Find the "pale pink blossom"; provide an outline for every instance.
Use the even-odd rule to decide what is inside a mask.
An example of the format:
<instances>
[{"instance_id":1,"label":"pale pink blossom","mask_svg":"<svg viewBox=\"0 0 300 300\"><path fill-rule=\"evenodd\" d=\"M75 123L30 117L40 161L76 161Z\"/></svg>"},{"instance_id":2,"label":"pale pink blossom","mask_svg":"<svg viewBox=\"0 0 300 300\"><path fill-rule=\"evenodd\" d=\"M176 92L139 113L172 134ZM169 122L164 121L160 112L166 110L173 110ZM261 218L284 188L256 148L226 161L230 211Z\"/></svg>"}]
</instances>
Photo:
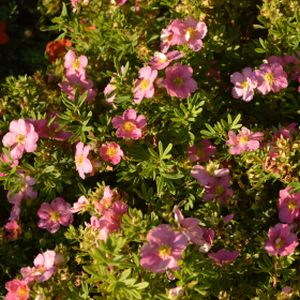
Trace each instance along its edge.
<instances>
[{"instance_id":1,"label":"pale pink blossom","mask_svg":"<svg viewBox=\"0 0 300 300\"><path fill-rule=\"evenodd\" d=\"M100 201L94 204L99 214L102 215L105 210L111 207L113 202L120 199L120 196L116 189L113 190L109 187L111 186L105 186L103 193L103 195Z\"/></svg>"},{"instance_id":2,"label":"pale pink blossom","mask_svg":"<svg viewBox=\"0 0 300 300\"><path fill-rule=\"evenodd\" d=\"M184 38L188 45L193 51L197 52L202 49L203 42L202 44L202 39L206 36L207 32L207 27L205 23L201 21L197 21L197 20L189 16L187 16L184 21L184 26L185 24L184 31Z\"/></svg>"},{"instance_id":3,"label":"pale pink blossom","mask_svg":"<svg viewBox=\"0 0 300 300\"><path fill-rule=\"evenodd\" d=\"M26 282L31 283L35 281L42 282L49 280L52 276L57 270L57 266L59 266L63 261L63 257L59 254L55 253L55 251L49 250L46 251L37 255L33 262L34 266L35 267L27 267L21 268L20 272L21 272L23 278Z\"/></svg>"},{"instance_id":4,"label":"pale pink blossom","mask_svg":"<svg viewBox=\"0 0 300 300\"><path fill-rule=\"evenodd\" d=\"M4 227L7 233L7 239L10 240L14 240L18 239L18 238L21 234L21 228L19 224L18 224L16 220L12 220L8 222L7 222Z\"/></svg>"},{"instance_id":5,"label":"pale pink blossom","mask_svg":"<svg viewBox=\"0 0 300 300\"><path fill-rule=\"evenodd\" d=\"M160 36L161 40L161 50L164 54L165 53L167 52L170 46L177 45L181 45L185 43L186 41L183 33L184 33L186 27L184 22L182 20L176 19L171 22L172 23L166 27L168 28L163 29Z\"/></svg>"},{"instance_id":6,"label":"pale pink blossom","mask_svg":"<svg viewBox=\"0 0 300 300\"><path fill-rule=\"evenodd\" d=\"M137 115L137 112L133 109L127 109L123 114L122 116L115 116L112 120L112 125L116 130L117 128L116 135L117 137L125 139L127 138L137 140L142 138L142 130L146 125L147 121L144 115Z\"/></svg>"},{"instance_id":7,"label":"pale pink blossom","mask_svg":"<svg viewBox=\"0 0 300 300\"><path fill-rule=\"evenodd\" d=\"M117 88L115 84L116 81L114 77L112 77L110 81L106 86L103 92L106 98L106 102L110 104L112 104L114 101L116 95L113 93L116 89Z\"/></svg>"},{"instance_id":8,"label":"pale pink blossom","mask_svg":"<svg viewBox=\"0 0 300 300\"><path fill-rule=\"evenodd\" d=\"M83 146L85 145L81 142L80 142L76 144L76 149L75 158L76 170L78 171L79 175L82 179L85 179L85 174L87 173L91 173L93 169L91 162L88 158L89 152L90 150L90 146Z\"/></svg>"},{"instance_id":9,"label":"pale pink blossom","mask_svg":"<svg viewBox=\"0 0 300 300\"><path fill-rule=\"evenodd\" d=\"M263 133L261 132L253 132L248 129L249 128L244 127L243 126L237 135L234 131L229 131L228 135L228 139L226 142L226 146L227 144L230 148L229 149L229 153L233 155L238 155L245 152L257 150L260 146L260 142L262 141L263 137Z\"/></svg>"},{"instance_id":10,"label":"pale pink blossom","mask_svg":"<svg viewBox=\"0 0 300 300\"><path fill-rule=\"evenodd\" d=\"M81 196L78 200L77 202L73 203L73 205L71 209L72 214L73 213L77 213L83 211L84 211L87 206L88 202L87 198L85 196Z\"/></svg>"},{"instance_id":11,"label":"pale pink blossom","mask_svg":"<svg viewBox=\"0 0 300 300\"><path fill-rule=\"evenodd\" d=\"M166 77L161 84L166 88L168 95L181 98L187 98L197 89L197 85L196 81L192 78L193 70L191 67L182 65L178 63L165 69Z\"/></svg>"},{"instance_id":12,"label":"pale pink blossom","mask_svg":"<svg viewBox=\"0 0 300 300\"><path fill-rule=\"evenodd\" d=\"M119 144L118 144L114 142L110 142L102 144L99 150L100 155L105 162L108 162L114 164L112 165L116 165L119 164L121 160L124 156L124 154Z\"/></svg>"},{"instance_id":13,"label":"pale pink blossom","mask_svg":"<svg viewBox=\"0 0 300 300\"><path fill-rule=\"evenodd\" d=\"M30 290L28 286L26 281L22 280L14 279L5 283L5 287L8 292L5 297L5 300L28 300L30 296Z\"/></svg>"},{"instance_id":14,"label":"pale pink blossom","mask_svg":"<svg viewBox=\"0 0 300 300\"><path fill-rule=\"evenodd\" d=\"M141 258L140 263L142 267L152 272L159 273L164 272L169 269L179 269L178 262L182 257L183 252L187 245L187 239L185 235L181 233L173 231L169 225L165 224L162 224L158 226L153 228L149 232L147 236L147 243L143 245L140 254Z\"/></svg>"},{"instance_id":15,"label":"pale pink blossom","mask_svg":"<svg viewBox=\"0 0 300 300\"><path fill-rule=\"evenodd\" d=\"M195 145L192 146L188 148L188 156L191 162L205 162L209 160L211 156L215 154L216 152L216 147L208 140L204 139L199 142L199 144Z\"/></svg>"},{"instance_id":16,"label":"pale pink blossom","mask_svg":"<svg viewBox=\"0 0 300 300\"><path fill-rule=\"evenodd\" d=\"M164 69L174 60L176 60L183 57L184 55L182 52L175 50L167 53L158 52L155 52L154 55L149 64L150 64L153 69L160 70Z\"/></svg>"},{"instance_id":17,"label":"pale pink blossom","mask_svg":"<svg viewBox=\"0 0 300 300\"><path fill-rule=\"evenodd\" d=\"M82 55L78 58L73 50L69 50L66 54L64 60L65 74L67 79L72 79L75 77L81 78L82 79L86 79L86 68L88 64L88 60L86 56Z\"/></svg>"},{"instance_id":18,"label":"pale pink blossom","mask_svg":"<svg viewBox=\"0 0 300 300\"><path fill-rule=\"evenodd\" d=\"M287 88L288 85L287 76L286 72L283 69L282 65L278 63L273 63L269 64L261 64L259 70L256 70L255 73L257 80L257 90L264 95L272 91L272 92L276 93L283 89Z\"/></svg>"},{"instance_id":19,"label":"pale pink blossom","mask_svg":"<svg viewBox=\"0 0 300 300\"><path fill-rule=\"evenodd\" d=\"M184 288L181 286L177 286L177 287L169 289L168 294L168 299L174 299L174 300L178 299L182 296L184 295Z\"/></svg>"},{"instance_id":20,"label":"pale pink blossom","mask_svg":"<svg viewBox=\"0 0 300 300\"><path fill-rule=\"evenodd\" d=\"M139 72L139 79L135 81L134 96L134 102L138 104L142 101L143 98L148 98L148 99L153 97L155 91L154 86L154 82L156 78L158 73L157 70L151 68L151 67L147 66L142 68L141 68Z\"/></svg>"},{"instance_id":21,"label":"pale pink blossom","mask_svg":"<svg viewBox=\"0 0 300 300\"><path fill-rule=\"evenodd\" d=\"M206 231L206 229L199 225L199 220L195 218L185 218L177 206L174 207L174 212L175 218L178 223L180 227L181 232L185 235L187 239L190 243L198 245L202 247L202 246L206 245L210 247L212 243L212 241L208 241L205 235Z\"/></svg>"},{"instance_id":22,"label":"pale pink blossom","mask_svg":"<svg viewBox=\"0 0 300 300\"><path fill-rule=\"evenodd\" d=\"M283 224L279 223L272 227L270 228L268 232L268 240L266 240L264 249L271 255L287 256L293 253L298 245L298 239L296 235L290 231L288 224Z\"/></svg>"},{"instance_id":23,"label":"pale pink blossom","mask_svg":"<svg viewBox=\"0 0 300 300\"><path fill-rule=\"evenodd\" d=\"M290 224L300 217L300 193L291 193L292 187L288 187L279 191L279 197L278 207L279 213L279 218L282 223L286 223Z\"/></svg>"},{"instance_id":24,"label":"pale pink blossom","mask_svg":"<svg viewBox=\"0 0 300 300\"><path fill-rule=\"evenodd\" d=\"M71 205L62 198L57 196L51 203L45 203L47 202L42 203L37 213L40 219L38 223L38 227L44 229L48 230L50 233L54 233L58 231L61 225L63 226L67 226L73 222L73 216L71 210Z\"/></svg>"},{"instance_id":25,"label":"pale pink blossom","mask_svg":"<svg viewBox=\"0 0 300 300\"><path fill-rule=\"evenodd\" d=\"M236 251L230 251L226 249L223 248L216 252L212 252L207 255L214 261L214 263L221 267L227 264L231 263L236 260L236 259L239 255L239 252L235 250Z\"/></svg>"},{"instance_id":26,"label":"pale pink blossom","mask_svg":"<svg viewBox=\"0 0 300 300\"><path fill-rule=\"evenodd\" d=\"M232 94L233 98L237 99L242 97L244 101L248 102L252 100L254 95L254 91L257 86L257 81L256 76L255 74L250 67L249 67L242 69L242 73L237 72L233 73L230 77L230 81L235 85L232 89Z\"/></svg>"},{"instance_id":27,"label":"pale pink blossom","mask_svg":"<svg viewBox=\"0 0 300 300\"><path fill-rule=\"evenodd\" d=\"M39 137L35 130L33 125L20 118L19 120L14 120L10 123L9 128L9 132L5 134L2 140L3 145L6 147L10 146L11 148L10 154L13 160L17 160L21 158L24 152L34 152L37 148L37 142Z\"/></svg>"}]
</instances>

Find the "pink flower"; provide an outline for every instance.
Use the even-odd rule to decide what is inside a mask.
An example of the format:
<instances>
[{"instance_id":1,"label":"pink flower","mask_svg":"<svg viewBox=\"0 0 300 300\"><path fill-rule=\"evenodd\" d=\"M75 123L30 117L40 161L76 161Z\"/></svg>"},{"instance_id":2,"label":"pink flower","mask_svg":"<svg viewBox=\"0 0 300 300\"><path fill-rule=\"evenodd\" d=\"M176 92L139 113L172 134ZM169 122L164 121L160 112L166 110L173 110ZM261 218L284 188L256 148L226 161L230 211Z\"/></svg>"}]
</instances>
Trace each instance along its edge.
<instances>
[{"instance_id":1,"label":"pink flower","mask_svg":"<svg viewBox=\"0 0 300 300\"><path fill-rule=\"evenodd\" d=\"M278 204L279 214L279 218L281 222L290 224L300 217L300 193L290 193L291 189L291 186L279 191L279 200Z\"/></svg>"},{"instance_id":2,"label":"pink flower","mask_svg":"<svg viewBox=\"0 0 300 300\"><path fill-rule=\"evenodd\" d=\"M58 231L61 225L63 226L67 226L73 222L73 216L71 210L71 205L62 198L57 196L50 204L46 202L42 203L37 213L40 219L38 223L38 227L44 229L48 230L50 233L54 233Z\"/></svg>"},{"instance_id":3,"label":"pink flower","mask_svg":"<svg viewBox=\"0 0 300 300\"><path fill-rule=\"evenodd\" d=\"M12 221L7 222L4 227L7 232L7 239L12 241L17 239L21 234L21 228L19 224L14 220L10 220Z\"/></svg>"},{"instance_id":4,"label":"pink flower","mask_svg":"<svg viewBox=\"0 0 300 300\"><path fill-rule=\"evenodd\" d=\"M225 216L224 215L223 222L225 224L226 224L230 223L233 218L234 218L234 214L232 213L230 214L229 214Z\"/></svg>"},{"instance_id":5,"label":"pink flower","mask_svg":"<svg viewBox=\"0 0 300 300\"><path fill-rule=\"evenodd\" d=\"M269 64L261 64L259 70L255 70L255 76L256 74L258 84L257 85L257 90L264 95L265 95L271 91L275 93L276 93L283 89L287 88L288 84L287 77L287 75L283 69L282 65L278 63L273 63Z\"/></svg>"},{"instance_id":6,"label":"pink flower","mask_svg":"<svg viewBox=\"0 0 300 300\"><path fill-rule=\"evenodd\" d=\"M14 204L20 204L20 202L24 199L35 199L37 196L37 191L33 190L32 186L36 184L36 180L33 178L29 176L25 176L25 174L21 173L20 176L23 181L22 184L22 186L19 192L15 193L12 193L10 190L7 195L7 196L9 203Z\"/></svg>"},{"instance_id":7,"label":"pink flower","mask_svg":"<svg viewBox=\"0 0 300 300\"><path fill-rule=\"evenodd\" d=\"M195 145L192 146L188 148L188 155L191 162L205 162L209 160L211 156L215 154L216 152L216 148L210 141L205 139L206 140L201 140L199 143L199 147Z\"/></svg>"},{"instance_id":8,"label":"pink flower","mask_svg":"<svg viewBox=\"0 0 300 300\"><path fill-rule=\"evenodd\" d=\"M160 70L164 69L174 60L176 60L183 57L185 55L181 52L176 50L168 53L156 52L155 51L154 56L149 63L153 69Z\"/></svg>"},{"instance_id":9,"label":"pink flower","mask_svg":"<svg viewBox=\"0 0 300 300\"><path fill-rule=\"evenodd\" d=\"M38 254L34 260L33 263L34 263L34 267L29 267L21 268L21 273L23 278L27 283L31 283L35 281L42 282L49 280L52 276L57 270L57 266L61 264L64 258L60 255L55 253L55 251L49 250L46 251L46 252Z\"/></svg>"},{"instance_id":10,"label":"pink flower","mask_svg":"<svg viewBox=\"0 0 300 300\"><path fill-rule=\"evenodd\" d=\"M147 66L142 68L141 68L139 72L139 79L135 81L134 98L134 102L138 104L142 101L143 98L152 98L154 94L154 81L156 78L158 73L157 70L151 68L151 67Z\"/></svg>"},{"instance_id":11,"label":"pink flower","mask_svg":"<svg viewBox=\"0 0 300 300\"><path fill-rule=\"evenodd\" d=\"M120 197L120 196L116 190L113 190L109 187L111 186L105 186L104 190L103 195L100 201L95 204L95 207L101 216L103 214L105 210L111 207L113 202L121 198Z\"/></svg>"},{"instance_id":12,"label":"pink flower","mask_svg":"<svg viewBox=\"0 0 300 300\"><path fill-rule=\"evenodd\" d=\"M180 226L181 232L185 235L189 242L198 245L202 247L207 244L209 244L206 246L210 247L212 243L212 239L211 241L207 241L205 237L205 228L199 226L199 220L195 218L185 218L177 206L174 207L174 212L175 218Z\"/></svg>"},{"instance_id":13,"label":"pink flower","mask_svg":"<svg viewBox=\"0 0 300 300\"><path fill-rule=\"evenodd\" d=\"M239 256L239 252L237 251L232 251L232 252L223 248L216 252L212 252L207 255L214 261L214 263L221 267L234 261Z\"/></svg>"},{"instance_id":14,"label":"pink flower","mask_svg":"<svg viewBox=\"0 0 300 300\"><path fill-rule=\"evenodd\" d=\"M102 216L98 221L97 229L99 230L99 239L105 241L107 240L109 234L117 231L121 229L121 222L123 215L127 213L128 209L128 206L122 201L115 201L110 208L104 210Z\"/></svg>"},{"instance_id":15,"label":"pink flower","mask_svg":"<svg viewBox=\"0 0 300 300\"><path fill-rule=\"evenodd\" d=\"M196 81L192 78L193 70L191 67L182 65L178 63L170 67L167 67L165 71L166 77L162 83L166 89L169 95L181 98L187 98L197 89L197 85Z\"/></svg>"},{"instance_id":16,"label":"pink flower","mask_svg":"<svg viewBox=\"0 0 300 300\"><path fill-rule=\"evenodd\" d=\"M166 224L162 224L158 226L153 228L149 232L147 236L147 243L143 245L140 254L141 258L140 263L142 267L152 272L161 273L169 269L179 269L178 262L182 257L182 254L185 249L187 245L187 240L185 235L181 233L174 232L170 226Z\"/></svg>"},{"instance_id":17,"label":"pink flower","mask_svg":"<svg viewBox=\"0 0 300 300\"><path fill-rule=\"evenodd\" d=\"M10 124L9 128L9 132L5 134L2 140L3 145L6 147L10 146L11 150L10 154L12 159L16 160L21 158L24 152L33 152L36 150L39 137L35 130L33 125L20 118L19 120L13 120Z\"/></svg>"},{"instance_id":18,"label":"pink flower","mask_svg":"<svg viewBox=\"0 0 300 300\"><path fill-rule=\"evenodd\" d=\"M236 86L232 89L232 94L233 98L237 99L242 97L244 101L248 102L252 100L254 95L254 90L257 86L257 82L255 74L250 67L249 67L242 69L242 73L237 72L233 73L230 77L230 81Z\"/></svg>"},{"instance_id":19,"label":"pink flower","mask_svg":"<svg viewBox=\"0 0 300 300\"><path fill-rule=\"evenodd\" d=\"M226 204L228 199L232 197L233 193L233 191L230 187L230 182L231 178L230 175L226 175L228 176L219 177L215 177L214 179L209 185L205 186L205 191L203 195L203 201L210 201L215 200L221 204L221 205L225 205Z\"/></svg>"},{"instance_id":20,"label":"pink flower","mask_svg":"<svg viewBox=\"0 0 300 300\"><path fill-rule=\"evenodd\" d=\"M75 77L81 78L82 79L86 79L86 69L88 62L87 56L81 55L78 59L74 51L70 50L66 53L64 60L65 74L67 78L68 79L72 79Z\"/></svg>"},{"instance_id":21,"label":"pink flower","mask_svg":"<svg viewBox=\"0 0 300 300\"><path fill-rule=\"evenodd\" d=\"M79 175L82 179L85 179L85 173L91 173L93 169L91 162L88 158L88 155L90 150L90 146L83 146L85 145L81 142L80 142L76 144L76 149L75 158L76 170L78 171Z\"/></svg>"},{"instance_id":22,"label":"pink flower","mask_svg":"<svg viewBox=\"0 0 300 300\"><path fill-rule=\"evenodd\" d=\"M184 36L185 40L188 44L191 49L196 52L200 50L202 48L203 42L202 44L202 39L206 36L207 32L207 27L205 23L200 21L198 21L189 16L184 20L185 29L184 32Z\"/></svg>"},{"instance_id":23,"label":"pink flower","mask_svg":"<svg viewBox=\"0 0 300 300\"><path fill-rule=\"evenodd\" d=\"M87 92L87 96L86 100L89 102L93 100L95 98L96 94L96 90L94 89L94 85L92 80L84 78L74 77L73 78L69 78L68 81L65 81L59 84L59 86L61 89L61 91L67 94L69 100L73 101L75 97L76 91L79 90L80 97L84 92L88 91Z\"/></svg>"},{"instance_id":24,"label":"pink flower","mask_svg":"<svg viewBox=\"0 0 300 300\"><path fill-rule=\"evenodd\" d=\"M144 115L141 115L137 116L137 112L133 109L127 109L123 114L122 116L115 116L112 120L112 125L116 130L117 128L116 136L120 138L126 139L127 138L137 140L142 138L142 130L146 125L146 119Z\"/></svg>"},{"instance_id":25,"label":"pink flower","mask_svg":"<svg viewBox=\"0 0 300 300\"><path fill-rule=\"evenodd\" d=\"M123 6L127 1L128 0L116 0L116 4L119 6Z\"/></svg>"},{"instance_id":26,"label":"pink flower","mask_svg":"<svg viewBox=\"0 0 300 300\"><path fill-rule=\"evenodd\" d=\"M110 81L106 86L103 92L106 98L106 102L110 104L112 104L114 101L116 95L113 93L116 89L117 88L115 84L115 79L113 76Z\"/></svg>"},{"instance_id":27,"label":"pink flower","mask_svg":"<svg viewBox=\"0 0 300 300\"><path fill-rule=\"evenodd\" d=\"M233 155L238 155L244 152L253 151L259 148L260 146L260 142L263 138L263 133L259 132L254 133L249 130L248 128L244 127L243 126L237 135L232 131L229 131L228 135L228 139L226 143L229 147L230 145L229 153Z\"/></svg>"},{"instance_id":28,"label":"pink flower","mask_svg":"<svg viewBox=\"0 0 300 300\"><path fill-rule=\"evenodd\" d=\"M268 239L265 243L265 247L264 248L270 255L274 255L285 256L292 254L297 246L298 246L298 240L296 234L292 233L290 230L289 226L287 224L283 224L279 223L274 226L276 227L271 227L268 232Z\"/></svg>"},{"instance_id":29,"label":"pink flower","mask_svg":"<svg viewBox=\"0 0 300 300\"><path fill-rule=\"evenodd\" d=\"M112 163L114 165L116 165L120 163L121 159L124 155L124 154L118 143L112 142L108 142L110 143L105 143L101 145L100 150L99 148L100 155L104 161Z\"/></svg>"},{"instance_id":30,"label":"pink flower","mask_svg":"<svg viewBox=\"0 0 300 300\"><path fill-rule=\"evenodd\" d=\"M8 292L6 295L5 300L25 300L29 299L29 296L30 290L28 286L26 281L22 280L14 279L13 280L6 282L5 287Z\"/></svg>"},{"instance_id":31,"label":"pink flower","mask_svg":"<svg viewBox=\"0 0 300 300\"><path fill-rule=\"evenodd\" d=\"M168 299L174 299L174 300L178 299L184 295L184 288L182 286L178 286L174 288L171 288L168 292Z\"/></svg>"},{"instance_id":32,"label":"pink flower","mask_svg":"<svg viewBox=\"0 0 300 300\"><path fill-rule=\"evenodd\" d=\"M81 196L78 200L77 202L73 203L73 207L71 208L71 212L73 213L77 213L84 210L86 207L88 203L87 198L85 196Z\"/></svg>"},{"instance_id":33,"label":"pink flower","mask_svg":"<svg viewBox=\"0 0 300 300\"><path fill-rule=\"evenodd\" d=\"M185 32L185 25L183 21L178 19L176 19L172 21L172 22L167 28L162 30L161 37L161 50L164 54L165 53L167 52L170 46L177 45L181 45L185 43L186 41L183 33Z\"/></svg>"}]
</instances>

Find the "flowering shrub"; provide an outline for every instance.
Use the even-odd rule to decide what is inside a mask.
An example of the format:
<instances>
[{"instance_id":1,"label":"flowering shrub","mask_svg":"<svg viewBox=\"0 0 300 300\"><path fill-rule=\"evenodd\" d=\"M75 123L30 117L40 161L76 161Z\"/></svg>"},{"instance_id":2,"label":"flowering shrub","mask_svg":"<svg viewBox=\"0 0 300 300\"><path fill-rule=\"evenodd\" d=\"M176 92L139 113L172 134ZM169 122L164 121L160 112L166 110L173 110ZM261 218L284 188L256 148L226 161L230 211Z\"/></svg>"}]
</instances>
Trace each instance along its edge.
<instances>
[{"instance_id":1,"label":"flowering shrub","mask_svg":"<svg viewBox=\"0 0 300 300\"><path fill-rule=\"evenodd\" d=\"M156 1L42 0L37 5L9 0L0 11L0 58L5 57L0 75L0 133L1 143L0 168L1 194L0 225L0 277L2 284L0 294L5 300L49 299L296 299L300 297L299 270L300 171L299 92L300 87L299 10L298 0L225 1L221 0L195 1ZM32 16L25 27L23 15Z\"/></svg>"}]
</instances>

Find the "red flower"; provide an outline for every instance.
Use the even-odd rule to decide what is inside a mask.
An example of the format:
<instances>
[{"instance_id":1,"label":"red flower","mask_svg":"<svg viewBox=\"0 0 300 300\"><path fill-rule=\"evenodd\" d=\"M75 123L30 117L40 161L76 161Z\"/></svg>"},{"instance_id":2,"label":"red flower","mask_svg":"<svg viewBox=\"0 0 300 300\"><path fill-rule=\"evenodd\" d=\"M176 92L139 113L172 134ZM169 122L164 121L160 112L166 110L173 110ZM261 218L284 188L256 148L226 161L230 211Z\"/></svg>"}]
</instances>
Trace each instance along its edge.
<instances>
[{"instance_id":1,"label":"red flower","mask_svg":"<svg viewBox=\"0 0 300 300\"><path fill-rule=\"evenodd\" d=\"M0 45L6 45L8 43L9 39L9 38L6 31L7 27L6 23L4 21L0 21Z\"/></svg>"},{"instance_id":2,"label":"red flower","mask_svg":"<svg viewBox=\"0 0 300 300\"><path fill-rule=\"evenodd\" d=\"M51 41L46 45L46 52L48 56L48 58L50 62L54 62L56 59L64 56L66 51L66 47L68 47L72 46L72 43L67 39L59 39L61 40Z\"/></svg>"}]
</instances>

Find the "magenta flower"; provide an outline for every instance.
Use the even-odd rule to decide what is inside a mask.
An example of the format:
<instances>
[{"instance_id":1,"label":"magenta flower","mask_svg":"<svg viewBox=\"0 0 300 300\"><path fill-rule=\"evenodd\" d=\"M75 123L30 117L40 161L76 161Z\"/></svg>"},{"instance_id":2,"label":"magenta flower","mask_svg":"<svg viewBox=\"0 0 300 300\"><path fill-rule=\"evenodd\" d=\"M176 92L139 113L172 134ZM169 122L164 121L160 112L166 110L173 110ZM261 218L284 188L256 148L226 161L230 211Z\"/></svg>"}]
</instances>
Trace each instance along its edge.
<instances>
[{"instance_id":1,"label":"magenta flower","mask_svg":"<svg viewBox=\"0 0 300 300\"><path fill-rule=\"evenodd\" d=\"M176 60L183 57L185 55L181 52L176 50L168 53L156 52L155 51L154 56L149 63L153 69L160 70L164 69L174 60Z\"/></svg>"},{"instance_id":2,"label":"magenta flower","mask_svg":"<svg viewBox=\"0 0 300 300\"><path fill-rule=\"evenodd\" d=\"M255 74L250 67L249 67L242 69L242 73L237 72L233 73L230 77L230 81L236 86L232 89L232 94L233 98L237 99L242 97L244 101L248 102L252 100L254 95L254 90L257 86L257 81L256 76Z\"/></svg>"},{"instance_id":3,"label":"magenta flower","mask_svg":"<svg viewBox=\"0 0 300 300\"><path fill-rule=\"evenodd\" d=\"M24 152L34 152L37 148L37 142L39 137L35 130L33 125L20 118L19 120L14 120L10 123L9 128L9 132L5 134L2 140L3 145L6 147L10 146L11 148L10 154L13 160L17 160L21 158Z\"/></svg>"},{"instance_id":4,"label":"magenta flower","mask_svg":"<svg viewBox=\"0 0 300 300\"><path fill-rule=\"evenodd\" d=\"M205 23L200 21L198 21L189 16L184 20L185 29L184 32L184 36L185 40L188 44L191 49L196 52L200 50L202 48L203 42L202 44L202 39L206 36L207 32L207 27Z\"/></svg>"},{"instance_id":5,"label":"magenta flower","mask_svg":"<svg viewBox=\"0 0 300 300\"><path fill-rule=\"evenodd\" d=\"M62 263L63 259L64 258L60 255L55 253L55 251L49 250L46 251L46 252L38 254L34 260L33 262L34 266L35 267L27 267L21 268L21 273L23 278L27 283L31 283L35 281L42 282L49 280L52 276L57 270L57 266Z\"/></svg>"},{"instance_id":6,"label":"magenta flower","mask_svg":"<svg viewBox=\"0 0 300 300\"><path fill-rule=\"evenodd\" d=\"M16 220L12 220L8 222L7 222L4 227L7 233L7 239L12 241L18 239L18 238L21 234L21 228L19 224L18 224Z\"/></svg>"},{"instance_id":7,"label":"magenta flower","mask_svg":"<svg viewBox=\"0 0 300 300\"><path fill-rule=\"evenodd\" d=\"M127 1L128 0L116 0L116 4L119 6L123 6Z\"/></svg>"},{"instance_id":8,"label":"magenta flower","mask_svg":"<svg viewBox=\"0 0 300 300\"><path fill-rule=\"evenodd\" d=\"M166 77L161 84L166 88L167 92L170 96L173 96L181 98L187 98L197 89L197 85L196 81L192 78L193 70L191 67L182 65L178 63L170 67L167 67L165 71Z\"/></svg>"},{"instance_id":9,"label":"magenta flower","mask_svg":"<svg viewBox=\"0 0 300 300\"><path fill-rule=\"evenodd\" d=\"M232 262L236 260L236 259L239 255L239 252L237 251L232 251L232 252L223 248L216 252L212 252L207 255L214 261L215 265L216 264L219 266L223 267L223 266Z\"/></svg>"},{"instance_id":10,"label":"magenta flower","mask_svg":"<svg viewBox=\"0 0 300 300\"><path fill-rule=\"evenodd\" d=\"M260 146L260 142L263 138L263 133L261 132L254 132L256 133L251 132L248 128L244 127L243 126L237 135L232 131L229 131L228 135L228 139L226 142L227 145L230 146L229 153L233 155L238 155L245 152L257 150Z\"/></svg>"},{"instance_id":11,"label":"magenta flower","mask_svg":"<svg viewBox=\"0 0 300 300\"><path fill-rule=\"evenodd\" d=\"M154 81L156 78L158 73L157 70L151 68L151 67L147 66L140 69L139 74L139 79L135 81L134 98L134 102L138 104L142 101L143 98L152 98L154 94L155 89L154 88Z\"/></svg>"},{"instance_id":12,"label":"magenta flower","mask_svg":"<svg viewBox=\"0 0 300 300\"><path fill-rule=\"evenodd\" d=\"M270 228L268 232L268 240L266 240L264 249L271 255L287 256L293 253L295 249L298 245L298 240L296 234L292 233L289 228L288 224L283 224L279 223L272 227Z\"/></svg>"},{"instance_id":13,"label":"magenta flower","mask_svg":"<svg viewBox=\"0 0 300 300\"><path fill-rule=\"evenodd\" d=\"M83 79L86 79L86 68L88 64L88 60L86 56L82 55L81 55L78 59L74 51L70 50L66 53L64 60L65 74L67 78L68 79L72 79L75 77Z\"/></svg>"},{"instance_id":14,"label":"magenta flower","mask_svg":"<svg viewBox=\"0 0 300 300\"><path fill-rule=\"evenodd\" d=\"M181 231L186 237L189 242L200 246L203 247L205 246L210 248L211 244L212 244L212 240L207 240L205 233L207 234L206 228L201 227L199 224L199 220L195 218L185 218L177 206L174 207L174 212L175 218L177 221L180 227Z\"/></svg>"},{"instance_id":15,"label":"magenta flower","mask_svg":"<svg viewBox=\"0 0 300 300\"><path fill-rule=\"evenodd\" d=\"M199 145L194 145L188 148L188 156L191 162L205 162L209 160L211 156L215 154L216 152L216 147L208 140L204 139L199 142Z\"/></svg>"},{"instance_id":16,"label":"magenta flower","mask_svg":"<svg viewBox=\"0 0 300 300\"><path fill-rule=\"evenodd\" d=\"M6 295L5 300L25 300L29 299L30 295L30 290L28 286L26 281L22 280L14 279L13 280L6 282L5 287L8 292Z\"/></svg>"},{"instance_id":17,"label":"magenta flower","mask_svg":"<svg viewBox=\"0 0 300 300\"><path fill-rule=\"evenodd\" d=\"M161 273L169 269L179 269L178 262L182 257L182 254L185 249L187 245L187 239L185 235L181 233L174 232L170 226L166 224L162 224L158 226L153 228L149 232L147 236L147 243L143 245L140 254L141 258L140 263L142 267L152 272Z\"/></svg>"},{"instance_id":18,"label":"magenta flower","mask_svg":"<svg viewBox=\"0 0 300 300\"><path fill-rule=\"evenodd\" d=\"M75 158L76 170L78 171L79 175L82 179L85 179L85 173L91 173L93 169L91 162L88 158L88 155L90 150L90 146L83 146L85 145L81 142L80 142L76 144L76 149Z\"/></svg>"},{"instance_id":19,"label":"magenta flower","mask_svg":"<svg viewBox=\"0 0 300 300\"><path fill-rule=\"evenodd\" d=\"M230 175L226 175L228 176L219 177L215 177L214 179L209 185L205 186L205 191L203 195L203 201L210 201L215 200L221 204L221 205L225 205L227 202L227 200L233 196L233 191L230 187L230 183L231 179Z\"/></svg>"},{"instance_id":20,"label":"magenta flower","mask_svg":"<svg viewBox=\"0 0 300 300\"><path fill-rule=\"evenodd\" d=\"M257 80L257 90L264 95L272 91L272 92L276 93L283 89L287 88L288 84L287 77L288 77L281 64L277 63L273 63L269 64L261 64L259 70L256 70L255 73Z\"/></svg>"},{"instance_id":21,"label":"magenta flower","mask_svg":"<svg viewBox=\"0 0 300 300\"><path fill-rule=\"evenodd\" d=\"M298 132L297 125L297 123L293 122L294 123L291 123L285 127L282 127L279 131L275 132L273 137L276 139L280 139L278 138L283 137L285 139L290 139L290 141L293 137L293 133L294 134Z\"/></svg>"},{"instance_id":22,"label":"magenta flower","mask_svg":"<svg viewBox=\"0 0 300 300\"><path fill-rule=\"evenodd\" d=\"M104 161L111 163L114 165L115 165L119 164L124 154L118 143L112 142L108 142L110 143L106 143L102 144L99 150L100 155Z\"/></svg>"},{"instance_id":23,"label":"magenta flower","mask_svg":"<svg viewBox=\"0 0 300 300\"><path fill-rule=\"evenodd\" d=\"M38 223L38 227L44 229L48 230L50 233L54 233L58 231L61 225L63 226L67 226L73 222L73 216L71 210L71 205L62 198L57 196L50 204L46 202L42 203L37 213L40 219Z\"/></svg>"},{"instance_id":24,"label":"magenta flower","mask_svg":"<svg viewBox=\"0 0 300 300\"><path fill-rule=\"evenodd\" d=\"M117 128L116 135L117 137L125 139L127 138L137 140L142 138L142 130L146 125L146 119L144 115L140 115L138 116L136 111L133 109L127 109L123 114L122 116L115 116L112 120L112 125L116 130Z\"/></svg>"},{"instance_id":25,"label":"magenta flower","mask_svg":"<svg viewBox=\"0 0 300 300\"><path fill-rule=\"evenodd\" d=\"M300 193L290 193L291 189L291 186L279 191L279 200L278 204L279 214L279 218L281 222L290 224L300 217Z\"/></svg>"}]
</instances>

